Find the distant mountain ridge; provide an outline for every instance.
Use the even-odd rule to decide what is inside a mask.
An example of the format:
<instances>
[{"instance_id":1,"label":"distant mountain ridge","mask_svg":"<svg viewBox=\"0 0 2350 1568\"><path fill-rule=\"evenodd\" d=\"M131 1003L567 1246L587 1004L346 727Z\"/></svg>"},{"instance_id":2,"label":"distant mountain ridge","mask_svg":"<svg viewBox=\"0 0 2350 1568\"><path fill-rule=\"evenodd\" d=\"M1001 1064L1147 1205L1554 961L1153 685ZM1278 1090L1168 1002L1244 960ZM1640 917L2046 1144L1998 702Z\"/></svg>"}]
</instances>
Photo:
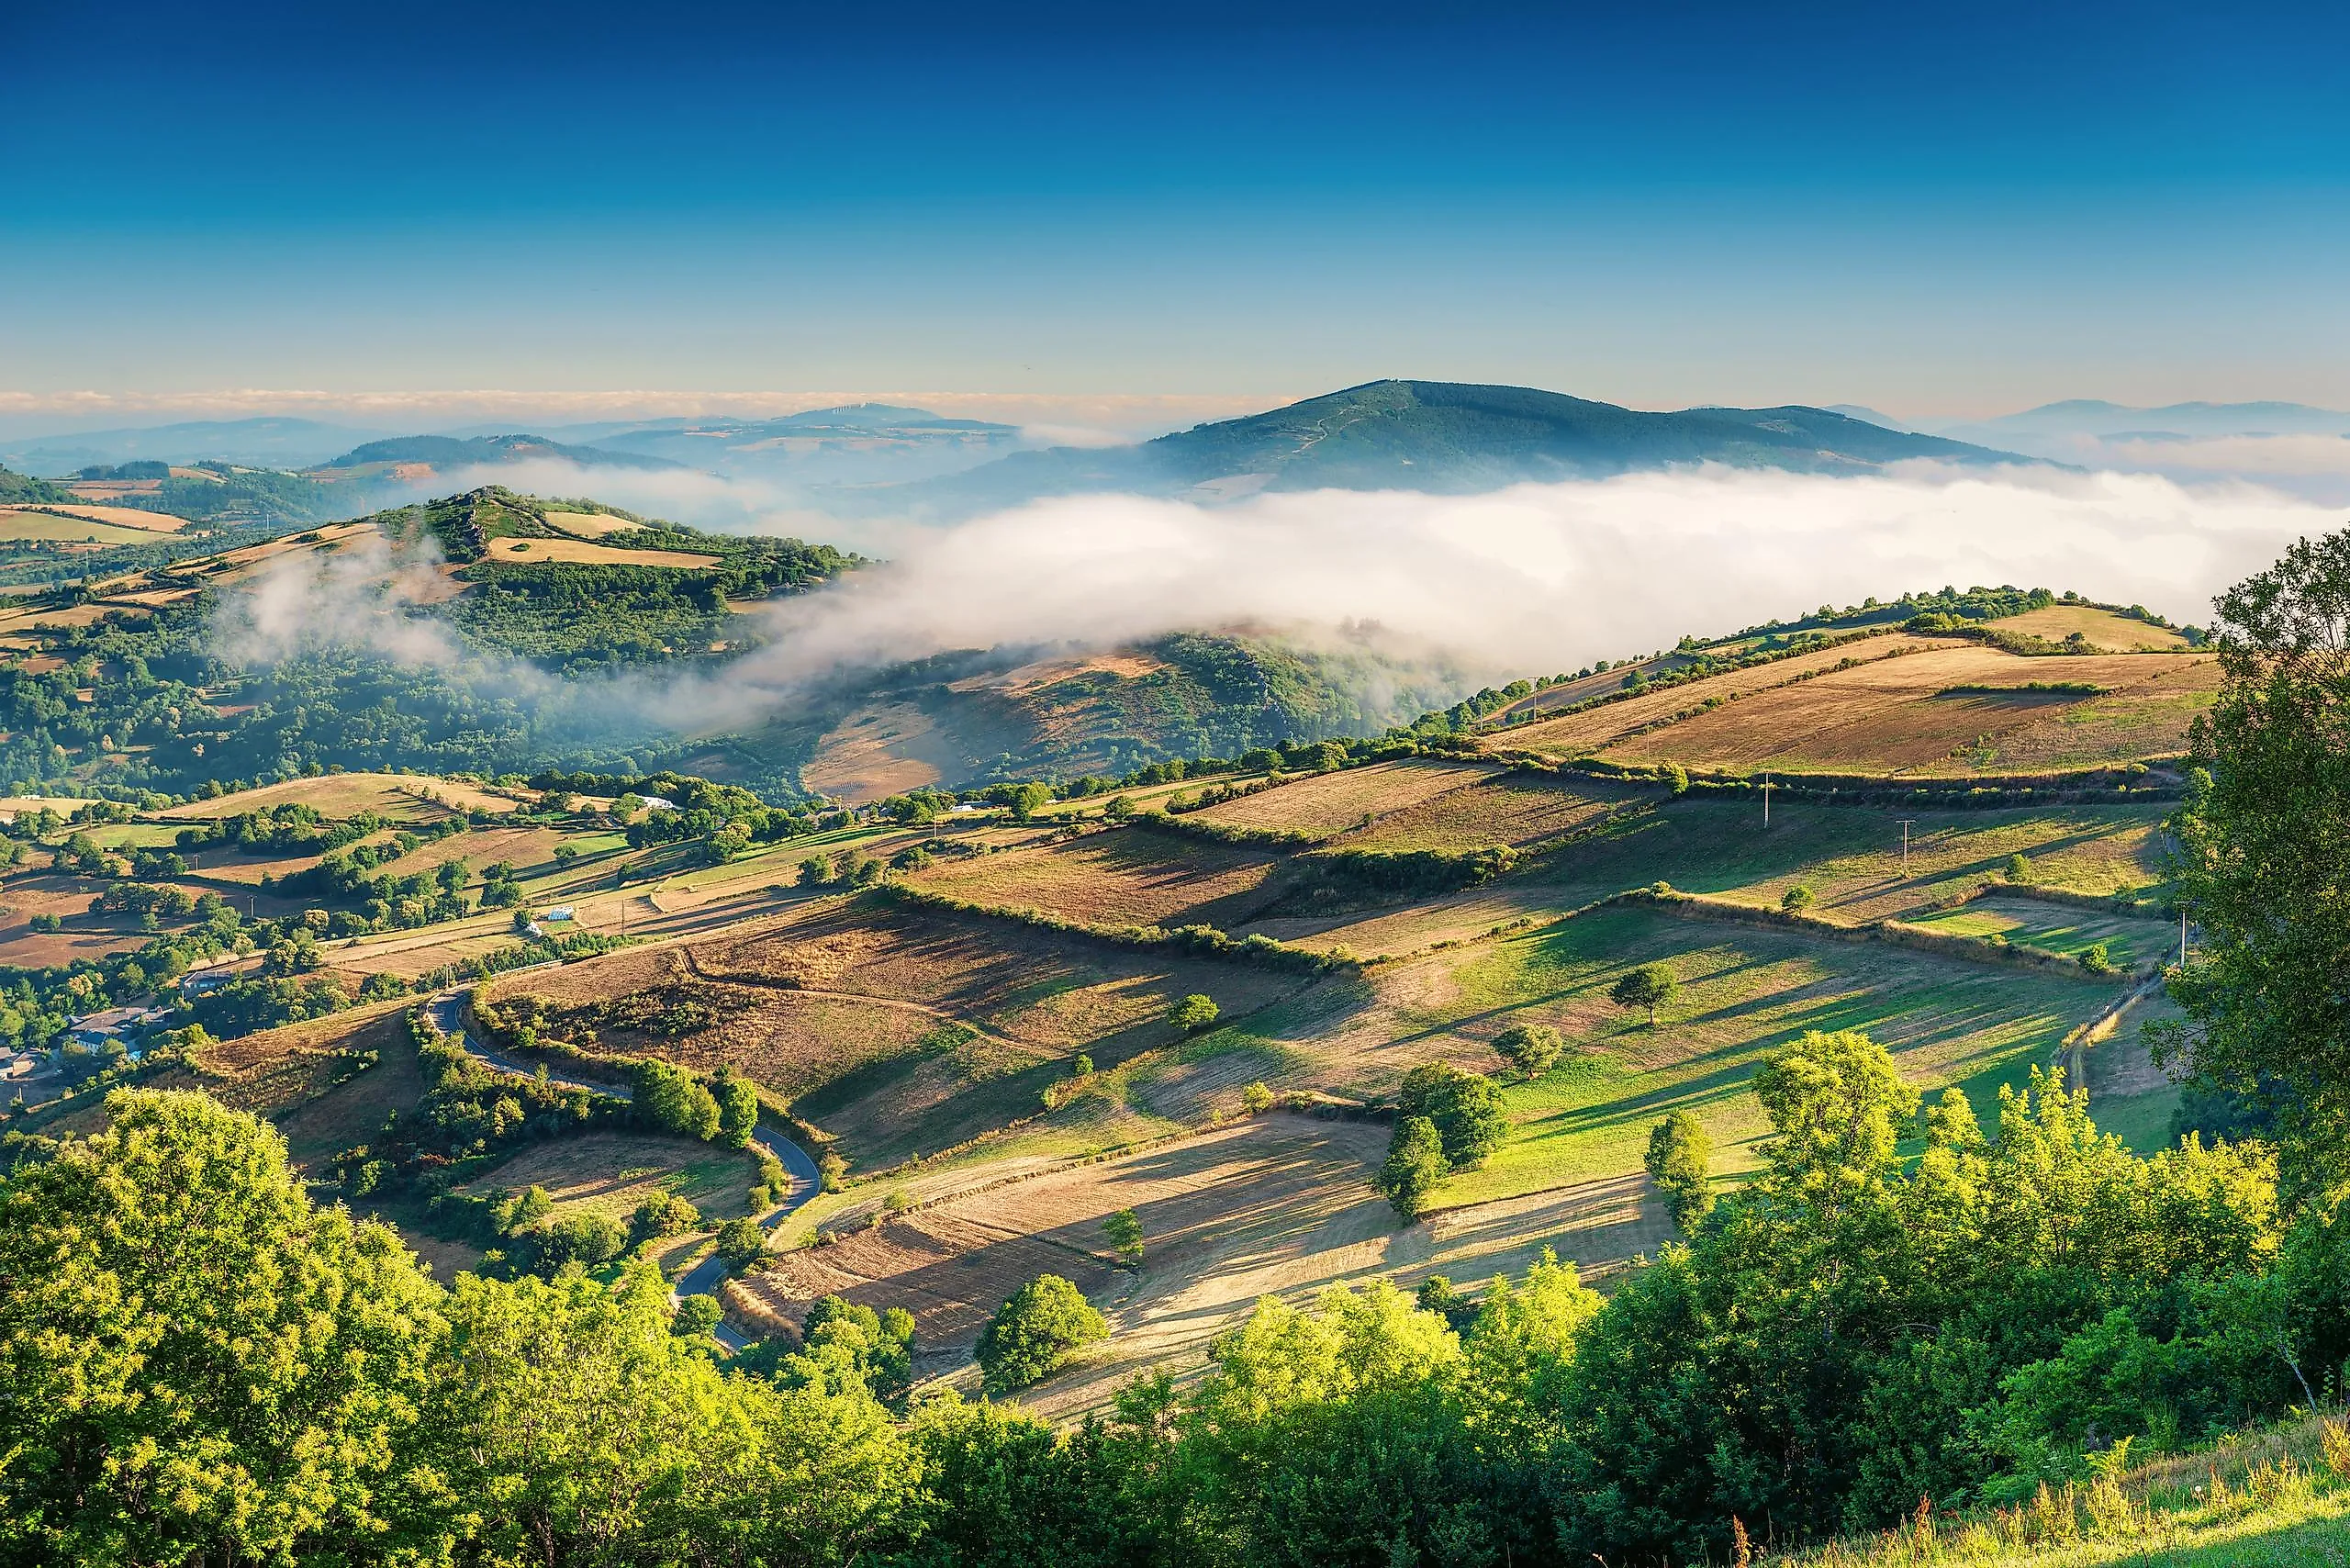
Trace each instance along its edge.
<instances>
[{"instance_id":1,"label":"distant mountain ridge","mask_svg":"<svg viewBox=\"0 0 2350 1568\"><path fill-rule=\"evenodd\" d=\"M1126 448L1055 449L1013 454L958 476L897 487L897 493L945 510L999 505L1044 496L1113 489L1226 498L1265 489L1383 488L1465 493L1520 482L1587 478L1698 463L1810 473L1862 473L1909 459L1986 465L2031 460L1948 439L1897 431L1825 409L1796 406L1755 409L1715 407L1654 413L1527 387L1401 380L1368 383L1256 415L1203 425Z\"/></svg>"},{"instance_id":2,"label":"distant mountain ridge","mask_svg":"<svg viewBox=\"0 0 2350 1568\"><path fill-rule=\"evenodd\" d=\"M289 417L262 416L239 420L191 421L158 426L72 431L17 440L0 445L0 457L24 471L60 476L87 466L138 461L156 461L185 466L207 460L256 467L297 468L323 461L358 442L381 439L390 432Z\"/></svg>"},{"instance_id":3,"label":"distant mountain ridge","mask_svg":"<svg viewBox=\"0 0 2350 1568\"><path fill-rule=\"evenodd\" d=\"M393 438L364 443L317 467L323 470L355 470L379 465L426 465L437 471L471 465L511 464L537 459L565 460L582 466L665 469L684 466L665 458L565 444L526 432L469 438L428 435Z\"/></svg>"}]
</instances>

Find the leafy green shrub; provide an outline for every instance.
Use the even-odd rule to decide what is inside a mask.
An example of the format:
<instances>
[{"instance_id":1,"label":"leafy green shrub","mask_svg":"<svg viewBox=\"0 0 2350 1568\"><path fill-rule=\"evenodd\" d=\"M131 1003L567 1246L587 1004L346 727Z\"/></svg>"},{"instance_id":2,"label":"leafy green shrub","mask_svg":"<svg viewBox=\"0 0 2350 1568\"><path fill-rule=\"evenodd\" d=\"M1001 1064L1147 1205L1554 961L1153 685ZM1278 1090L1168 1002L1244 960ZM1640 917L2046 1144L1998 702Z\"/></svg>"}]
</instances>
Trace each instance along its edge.
<instances>
[{"instance_id":1,"label":"leafy green shrub","mask_svg":"<svg viewBox=\"0 0 2350 1568\"><path fill-rule=\"evenodd\" d=\"M1628 972L1610 989L1610 998L1617 1006L1628 1011L1647 1011L1651 1028L1657 1026L1659 1009L1669 1002L1680 991L1680 983L1673 969L1662 963L1651 963L1640 966Z\"/></svg>"},{"instance_id":2,"label":"leafy green shrub","mask_svg":"<svg viewBox=\"0 0 2350 1568\"><path fill-rule=\"evenodd\" d=\"M731 1269L739 1272L764 1255L767 1235L756 1220L744 1216L727 1220L716 1232L714 1252Z\"/></svg>"},{"instance_id":3,"label":"leafy green shrub","mask_svg":"<svg viewBox=\"0 0 2350 1568\"><path fill-rule=\"evenodd\" d=\"M1200 993L1186 995L1169 1014L1169 1023L1186 1035L1201 1032L1214 1025L1220 1016L1220 1008L1209 996Z\"/></svg>"},{"instance_id":4,"label":"leafy green shrub","mask_svg":"<svg viewBox=\"0 0 2350 1568\"><path fill-rule=\"evenodd\" d=\"M1072 1350L1108 1337L1107 1323L1072 1282L1059 1275L1046 1274L1029 1282L1004 1302L981 1335L975 1351L987 1390L1002 1394L1035 1383L1063 1363Z\"/></svg>"},{"instance_id":5,"label":"leafy green shrub","mask_svg":"<svg viewBox=\"0 0 2350 1568\"><path fill-rule=\"evenodd\" d=\"M1645 1167L1653 1182L1664 1195L1674 1223L1685 1234L1692 1233L1715 1204L1710 1184L1711 1139L1696 1118L1686 1111L1676 1111L1652 1128L1645 1157Z\"/></svg>"},{"instance_id":6,"label":"leafy green shrub","mask_svg":"<svg viewBox=\"0 0 2350 1568\"><path fill-rule=\"evenodd\" d=\"M1505 1061L1529 1080L1539 1078L1554 1067L1565 1051L1565 1040L1559 1030L1547 1025L1516 1025L1494 1038L1494 1047Z\"/></svg>"},{"instance_id":7,"label":"leafy green shrub","mask_svg":"<svg viewBox=\"0 0 2350 1568\"><path fill-rule=\"evenodd\" d=\"M1409 1223L1423 1214L1427 1198L1449 1172L1441 1139L1432 1120L1416 1115L1398 1119L1385 1160L1374 1179L1374 1185L1388 1200L1399 1216Z\"/></svg>"},{"instance_id":8,"label":"leafy green shrub","mask_svg":"<svg viewBox=\"0 0 2350 1568\"><path fill-rule=\"evenodd\" d=\"M1426 1117L1438 1132L1446 1162L1450 1170L1475 1169L1506 1140L1511 1125L1492 1082L1484 1077L1441 1062L1425 1064L1405 1076L1398 1094L1398 1120Z\"/></svg>"}]
</instances>

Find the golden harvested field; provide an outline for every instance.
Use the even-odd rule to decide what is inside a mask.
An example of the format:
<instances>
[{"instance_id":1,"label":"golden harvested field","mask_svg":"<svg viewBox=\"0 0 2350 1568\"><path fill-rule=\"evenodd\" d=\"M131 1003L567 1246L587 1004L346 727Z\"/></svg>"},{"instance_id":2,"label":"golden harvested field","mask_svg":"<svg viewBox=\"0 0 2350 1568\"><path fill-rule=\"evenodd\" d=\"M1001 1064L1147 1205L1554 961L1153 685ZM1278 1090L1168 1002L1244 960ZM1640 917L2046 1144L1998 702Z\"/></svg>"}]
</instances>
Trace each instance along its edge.
<instances>
[{"instance_id":1,"label":"golden harvested field","mask_svg":"<svg viewBox=\"0 0 2350 1568\"><path fill-rule=\"evenodd\" d=\"M80 797L18 795L0 798L0 819L13 822L18 813L49 809L64 817L90 803ZM62 668L62 661L53 659L30 660L21 666L34 673L42 673L44 668Z\"/></svg>"},{"instance_id":2,"label":"golden harvested field","mask_svg":"<svg viewBox=\"0 0 2350 1568\"><path fill-rule=\"evenodd\" d=\"M297 1168L312 1172L326 1159L375 1136L390 1112L412 1105L424 1091L420 1068L405 1023L406 1002L371 1002L340 1014L261 1032L203 1048L196 1064L202 1086L223 1103L266 1116L278 1126ZM377 1051L378 1064L338 1083L335 1078L347 1068L336 1053L343 1049Z\"/></svg>"},{"instance_id":3,"label":"golden harvested field","mask_svg":"<svg viewBox=\"0 0 2350 1568\"><path fill-rule=\"evenodd\" d=\"M184 526L182 520L157 513L109 507L76 507L50 509L0 508L0 541L44 541L115 545L151 543L158 536ZM119 521L123 515L144 520L133 522Z\"/></svg>"},{"instance_id":4,"label":"golden harvested field","mask_svg":"<svg viewBox=\"0 0 2350 1568\"><path fill-rule=\"evenodd\" d=\"M2102 699L2047 692L1944 693L1960 685L2021 687L2029 683L2091 683L2124 698L2157 690L2165 698L2200 685L2216 666L2205 655L2139 655L2020 657L1981 645L1946 646L1824 675L1710 710L1606 748L1610 759L1638 764L1674 762L1695 768L1749 772L1759 768L1923 775L1980 771L1988 764L1953 753L1979 743L1996 755L2004 737L2054 722L2068 711ZM2147 756L2184 746L2185 711L2173 704L2160 711L2179 715L2175 731L2157 725L2138 725L2132 744Z\"/></svg>"},{"instance_id":5,"label":"golden harvested field","mask_svg":"<svg viewBox=\"0 0 2350 1568\"><path fill-rule=\"evenodd\" d=\"M1991 622L1999 629L2060 642L2076 632L2094 647L2111 652L2184 650L2189 646L2187 638L2177 632L2093 606L2060 604Z\"/></svg>"},{"instance_id":6,"label":"golden harvested field","mask_svg":"<svg viewBox=\"0 0 2350 1568\"><path fill-rule=\"evenodd\" d=\"M551 510L543 514L548 524L564 532L586 539L597 539L608 534L637 529L643 525L630 520L601 513Z\"/></svg>"},{"instance_id":7,"label":"golden harvested field","mask_svg":"<svg viewBox=\"0 0 2350 1568\"><path fill-rule=\"evenodd\" d=\"M379 536L379 532L372 523L353 522L327 525L303 533L175 563L169 569L178 574L202 565L210 574L208 581L220 582L233 580L241 574L241 569L255 566L275 557L345 542L363 536Z\"/></svg>"},{"instance_id":8,"label":"golden harvested field","mask_svg":"<svg viewBox=\"0 0 2350 1568\"><path fill-rule=\"evenodd\" d=\"M1445 1211L1406 1226L1367 1183L1387 1144L1385 1126L1270 1114L1121 1158L984 1186L988 1171L1027 1176L1028 1161L959 1172L969 1191L871 1231L856 1227L883 1194L873 1193L833 1219L850 1232L834 1245L791 1249L724 1293L738 1319L766 1327L796 1326L816 1296L834 1292L879 1309L901 1305L914 1313L930 1372L943 1371L965 1356L994 1306L1037 1272L1070 1277L1106 1313L1113 1338L1021 1399L1024 1406L1059 1419L1099 1406L1136 1372L1154 1366L1186 1372L1204 1361L1210 1340L1242 1319L1266 1294L1299 1300L1333 1283L1383 1276L1408 1290L1433 1272L1466 1282L1523 1270L1549 1245L1602 1281L1633 1256L1655 1251L1674 1234L1642 1177L1617 1178L1499 1203ZM1144 1260L1136 1270L1111 1270L1102 1220L1131 1207L1144 1227ZM926 1181L903 1189L919 1202L931 1196Z\"/></svg>"},{"instance_id":9,"label":"golden harvested field","mask_svg":"<svg viewBox=\"0 0 2350 1568\"><path fill-rule=\"evenodd\" d=\"M671 947L628 950L498 982L495 996L542 996L560 1008L557 1032L606 1051L658 1054L706 1072L727 1062L789 1102L862 1161L949 1146L1039 1109L1042 1088L1067 1076L1069 1058L1086 1050L1104 1070L1179 1038L1166 1015L1185 994L1210 993L1230 1016L1247 1014L1302 988L1304 980L1271 971L1113 948L996 922L822 901L760 923L754 931ZM648 1020L685 1003L680 1025L630 1026L592 1012L595 1003L616 999Z\"/></svg>"},{"instance_id":10,"label":"golden harvested field","mask_svg":"<svg viewBox=\"0 0 2350 1568\"><path fill-rule=\"evenodd\" d=\"M1726 703L1752 693L1782 687L1810 672L1829 670L1844 659L1879 660L1902 651L1952 646L1946 640L1898 634L1858 641L1849 644L1709 678L1595 708L1583 712L1494 731L1491 739L1497 745L1550 756L1585 756L1598 751L1633 730L1718 700Z\"/></svg>"},{"instance_id":11,"label":"golden harvested field","mask_svg":"<svg viewBox=\"0 0 2350 1568\"><path fill-rule=\"evenodd\" d=\"M113 916L95 923L86 917L95 899L93 887L68 877L13 875L0 890L0 964L28 969L60 966L80 959L95 959L134 949L149 940L131 917ZM73 924L57 933L36 933L29 928L31 917L50 913Z\"/></svg>"},{"instance_id":12,"label":"golden harvested field","mask_svg":"<svg viewBox=\"0 0 2350 1568\"><path fill-rule=\"evenodd\" d=\"M27 609L0 613L0 630L14 633L65 630L92 626L115 615L136 621L146 618L150 612L142 607L97 602L92 602L59 609Z\"/></svg>"},{"instance_id":13,"label":"golden harvested field","mask_svg":"<svg viewBox=\"0 0 2350 1568\"><path fill-rule=\"evenodd\" d=\"M789 1251L743 1283L734 1298L746 1316L765 1313L794 1324L816 1297L835 1292L878 1307L903 1305L915 1314L922 1343L933 1347L968 1347L1002 1299L1040 1272L1058 1272L1097 1296L1120 1281L1102 1223L1111 1213L1132 1207L1145 1225L1146 1272L1157 1275L1160 1292L1197 1284L1200 1261L1223 1256L1214 1240L1250 1238L1258 1265L1246 1279L1218 1272L1215 1287L1227 1311L1280 1287L1281 1260L1310 1255L1301 1242L1348 1210L1363 1207L1370 1168L1384 1152L1385 1127L1278 1116L1258 1119L1157 1149L987 1188L828 1246ZM1144 1311L1125 1330L1157 1314Z\"/></svg>"},{"instance_id":14,"label":"golden harvested field","mask_svg":"<svg viewBox=\"0 0 2350 1568\"><path fill-rule=\"evenodd\" d=\"M1273 788L1192 813L1196 820L1234 827L1291 831L1315 834L1335 834L1359 826L1364 820L1396 812L1451 791L1494 777L1495 769L1488 765L1447 763L1412 759L1302 777Z\"/></svg>"},{"instance_id":15,"label":"golden harvested field","mask_svg":"<svg viewBox=\"0 0 2350 1568\"><path fill-rule=\"evenodd\" d=\"M502 860L512 864L520 874L551 862L554 849L571 835L554 828L543 826L479 829L429 843L379 868L381 873L404 876L435 868L450 860L466 860L476 879L484 868Z\"/></svg>"},{"instance_id":16,"label":"golden harvested field","mask_svg":"<svg viewBox=\"0 0 2350 1568\"><path fill-rule=\"evenodd\" d=\"M1113 830L1095 833L1067 843L1006 850L981 857L940 858L927 870L907 875L910 885L990 907L1033 907L1096 925L1209 924L1224 927L1239 922L1262 902L1260 891L1281 860L1261 850L1176 839L1158 834Z\"/></svg>"},{"instance_id":17,"label":"golden harvested field","mask_svg":"<svg viewBox=\"0 0 2350 1568\"><path fill-rule=\"evenodd\" d=\"M1529 774L1494 778L1442 794L1378 818L1371 827L1345 835L1340 847L1393 851L1465 851L1492 846L1523 848L1588 824L1639 797L1643 791L1598 780L1550 778Z\"/></svg>"},{"instance_id":18,"label":"golden harvested field","mask_svg":"<svg viewBox=\"0 0 2350 1568\"><path fill-rule=\"evenodd\" d=\"M800 769L802 788L853 804L861 804L937 782L964 765L958 749L921 708L911 702L890 702L859 708L820 739L811 759Z\"/></svg>"},{"instance_id":19,"label":"golden harvested field","mask_svg":"<svg viewBox=\"0 0 2350 1568\"><path fill-rule=\"evenodd\" d=\"M317 854L274 855L264 854L249 856L232 846L214 846L205 849L187 852L192 863L191 880L198 884L227 884L221 890L259 888L263 879L288 876L315 867L322 857Z\"/></svg>"},{"instance_id":20,"label":"golden harvested field","mask_svg":"<svg viewBox=\"0 0 2350 1568\"><path fill-rule=\"evenodd\" d=\"M329 818L346 818L369 810L394 821L433 822L447 816L447 809L434 800L465 810L483 805L491 810L512 811L518 804L510 799L488 794L473 787L427 776L378 773L343 773L293 779L169 808L156 814L170 819L203 819L227 817L287 802L308 803Z\"/></svg>"},{"instance_id":21,"label":"golden harvested field","mask_svg":"<svg viewBox=\"0 0 2350 1568\"><path fill-rule=\"evenodd\" d=\"M614 548L585 540L502 537L488 540L485 547L485 560L503 564L525 565L553 562L619 566L638 566L703 571L719 564L716 556L682 553Z\"/></svg>"}]
</instances>

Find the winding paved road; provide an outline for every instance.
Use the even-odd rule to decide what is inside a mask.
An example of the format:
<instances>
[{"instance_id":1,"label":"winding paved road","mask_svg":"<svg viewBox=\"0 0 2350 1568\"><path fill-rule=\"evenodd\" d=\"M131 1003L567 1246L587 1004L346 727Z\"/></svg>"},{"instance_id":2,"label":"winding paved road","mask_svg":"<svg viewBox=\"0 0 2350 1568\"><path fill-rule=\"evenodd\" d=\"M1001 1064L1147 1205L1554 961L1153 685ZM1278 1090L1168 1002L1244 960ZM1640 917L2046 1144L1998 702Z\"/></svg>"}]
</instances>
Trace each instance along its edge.
<instances>
[{"instance_id":1,"label":"winding paved road","mask_svg":"<svg viewBox=\"0 0 2350 1568\"><path fill-rule=\"evenodd\" d=\"M753 1131L752 1141L775 1157L786 1171L790 1186L780 1203L760 1218L762 1226L771 1230L818 1193L821 1180L817 1166L805 1150L763 1121ZM439 994L429 1004L429 1015L441 1033L456 1038L464 1049L493 1068L522 1077L536 1077L538 1066L526 1066L472 1038L464 1026L462 1001L455 992ZM687 1271L674 1285L675 1295L715 1294L728 1273L724 1262L713 1254ZM632 1097L631 1088L569 1076L548 1070L549 1082L627 1101ZM740 1350L752 1341L722 1320L713 1334L731 1350Z\"/></svg>"}]
</instances>

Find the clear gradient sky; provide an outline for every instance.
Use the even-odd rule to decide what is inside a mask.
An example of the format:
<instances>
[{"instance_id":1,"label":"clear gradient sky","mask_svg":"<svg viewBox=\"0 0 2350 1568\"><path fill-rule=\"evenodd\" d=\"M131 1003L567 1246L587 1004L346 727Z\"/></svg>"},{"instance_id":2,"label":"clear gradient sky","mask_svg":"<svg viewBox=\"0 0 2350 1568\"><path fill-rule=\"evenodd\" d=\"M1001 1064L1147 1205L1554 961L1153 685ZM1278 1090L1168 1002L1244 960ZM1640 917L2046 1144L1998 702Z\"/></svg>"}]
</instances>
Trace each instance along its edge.
<instances>
[{"instance_id":1,"label":"clear gradient sky","mask_svg":"<svg viewBox=\"0 0 2350 1568\"><path fill-rule=\"evenodd\" d=\"M1994 412L2070 396L2132 402L2278 398L2350 407L2350 21L2338 7L2031 5L308 5L0 2L0 412L67 407L77 390L137 397L266 388L759 391L815 388L1279 398L1390 375L1520 382L1640 405L1861 401L1913 418Z\"/></svg>"}]
</instances>

